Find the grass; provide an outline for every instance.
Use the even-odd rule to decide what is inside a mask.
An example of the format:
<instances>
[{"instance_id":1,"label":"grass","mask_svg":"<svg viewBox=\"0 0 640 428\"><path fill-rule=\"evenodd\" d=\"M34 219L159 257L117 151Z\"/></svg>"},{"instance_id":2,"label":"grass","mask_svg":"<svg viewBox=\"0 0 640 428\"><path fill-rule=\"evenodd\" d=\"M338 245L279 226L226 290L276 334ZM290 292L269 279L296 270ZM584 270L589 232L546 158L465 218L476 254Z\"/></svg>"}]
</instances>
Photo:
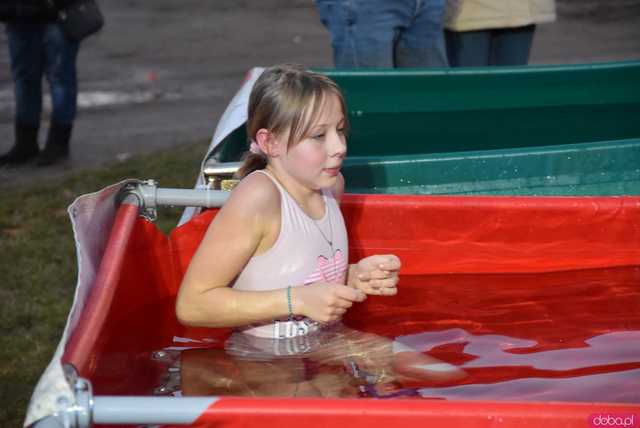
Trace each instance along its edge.
<instances>
[{"instance_id":1,"label":"grass","mask_svg":"<svg viewBox=\"0 0 640 428\"><path fill-rule=\"evenodd\" d=\"M207 143L199 143L180 146L173 149L135 157L126 161L96 169L77 172L70 176L43 184L39 183L16 189L0 189L0 325L0 426L21 427L30 397L36 382L53 355L65 324L75 288L77 270L74 240L66 209L77 196L95 191L126 178L155 178L164 187L192 187ZM158 226L166 232L176 225L181 209L165 209L159 214Z\"/></svg>"}]
</instances>

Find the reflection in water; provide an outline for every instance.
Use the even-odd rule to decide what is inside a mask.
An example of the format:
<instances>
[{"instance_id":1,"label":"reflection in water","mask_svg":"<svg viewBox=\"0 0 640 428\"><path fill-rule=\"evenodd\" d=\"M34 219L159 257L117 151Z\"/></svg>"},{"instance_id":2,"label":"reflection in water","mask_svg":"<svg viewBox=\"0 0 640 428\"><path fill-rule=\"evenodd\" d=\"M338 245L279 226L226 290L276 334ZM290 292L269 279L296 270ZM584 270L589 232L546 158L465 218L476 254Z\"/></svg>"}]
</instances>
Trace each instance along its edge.
<instances>
[{"instance_id":1,"label":"reflection in water","mask_svg":"<svg viewBox=\"0 0 640 428\"><path fill-rule=\"evenodd\" d=\"M541 401L559 401L625 403L640 403L640 392L638 388L640 381L640 369L607 373L587 375L560 379L535 377L485 384L466 385L446 388L423 388L419 390L419 394L426 398L434 397L450 399L479 400ZM640 363L635 365L640 368Z\"/></svg>"},{"instance_id":2,"label":"reflection in water","mask_svg":"<svg viewBox=\"0 0 640 428\"><path fill-rule=\"evenodd\" d=\"M202 349L186 349L178 358L174 370L179 371L178 385L184 395L367 397L533 401L640 402L640 269L634 267L528 275L444 275L405 277L401 280L400 294L394 299L374 298L351 312L345 323L356 330L339 325L304 339L296 338L291 342L259 339L236 333L226 340L225 348L201 342Z\"/></svg>"},{"instance_id":3,"label":"reflection in water","mask_svg":"<svg viewBox=\"0 0 640 428\"><path fill-rule=\"evenodd\" d=\"M454 329L441 332L430 332L400 337L398 341L417 350L428 351L439 346L460 343L464 345L463 353L477 357L463 365L464 368L479 367L514 366L527 366L541 370L568 370L598 366L632 363L640 363L640 331L613 332L597 336L585 341L587 347L568 349L561 349L531 353L521 353L527 348L534 348L538 342L497 335L484 335L476 336L459 329Z\"/></svg>"},{"instance_id":4,"label":"reflection in water","mask_svg":"<svg viewBox=\"0 0 640 428\"><path fill-rule=\"evenodd\" d=\"M600 335L585 341L586 347L552 350L530 353L516 353L536 346L537 342L497 335L476 336L459 329L441 332L416 334L399 338L401 342L427 351L439 346L455 343L463 344L462 353L474 357L461 366L470 376L465 385L435 388L420 388L420 396L453 399L535 401L577 401L590 402L595 401L640 403L640 331L613 332Z\"/></svg>"},{"instance_id":5,"label":"reflection in water","mask_svg":"<svg viewBox=\"0 0 640 428\"><path fill-rule=\"evenodd\" d=\"M183 351L181 359L181 377L182 395L226 395L324 397L392 396L418 395L417 390L401 391L406 382L417 382L423 385L436 385L464 377L464 373L453 365L447 364L383 337L350 329L340 323L312 335L287 339L270 339L254 337L241 333L235 333L226 341L225 349L195 349Z\"/></svg>"}]
</instances>

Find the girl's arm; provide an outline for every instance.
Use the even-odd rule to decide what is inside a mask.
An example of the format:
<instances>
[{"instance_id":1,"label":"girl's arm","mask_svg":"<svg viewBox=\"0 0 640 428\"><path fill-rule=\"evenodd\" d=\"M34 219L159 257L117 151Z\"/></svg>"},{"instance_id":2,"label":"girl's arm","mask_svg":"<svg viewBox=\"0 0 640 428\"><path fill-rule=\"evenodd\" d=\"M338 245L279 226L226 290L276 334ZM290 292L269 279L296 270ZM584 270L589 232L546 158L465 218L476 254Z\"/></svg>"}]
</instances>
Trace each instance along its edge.
<instances>
[{"instance_id":1,"label":"girl's arm","mask_svg":"<svg viewBox=\"0 0 640 428\"><path fill-rule=\"evenodd\" d=\"M280 222L280 194L267 177L257 174L244 179L232 193L230 198L210 225L184 276L177 298L176 311L179 320L184 324L211 327L241 326L287 316L289 312L286 288L273 287L280 289L269 291L239 291L229 287L253 255L262 253L271 247L279 234ZM327 322L339 318L354 302L365 299L365 294L333 283L292 288L293 313L308 316L316 321Z\"/></svg>"},{"instance_id":2,"label":"girl's arm","mask_svg":"<svg viewBox=\"0 0 640 428\"><path fill-rule=\"evenodd\" d=\"M206 326L234 326L246 324L288 314L287 300L284 289L271 292L241 292L228 287L253 255L258 251L265 235L271 235L270 230L275 207L279 209L279 194L263 181L268 178L255 175L244 179L232 193L229 199L211 223L189 265L184 277L177 297L176 310L178 318L183 324Z\"/></svg>"}]
</instances>

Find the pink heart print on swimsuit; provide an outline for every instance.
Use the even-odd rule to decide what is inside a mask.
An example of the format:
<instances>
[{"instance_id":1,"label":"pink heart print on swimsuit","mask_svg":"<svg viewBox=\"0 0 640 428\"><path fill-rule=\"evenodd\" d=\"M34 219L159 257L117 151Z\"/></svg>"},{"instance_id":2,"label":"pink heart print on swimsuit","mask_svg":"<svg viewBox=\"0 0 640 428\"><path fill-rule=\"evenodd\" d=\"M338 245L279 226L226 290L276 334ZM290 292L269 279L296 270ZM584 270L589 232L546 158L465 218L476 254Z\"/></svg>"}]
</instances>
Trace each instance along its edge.
<instances>
[{"instance_id":1,"label":"pink heart print on swimsuit","mask_svg":"<svg viewBox=\"0 0 640 428\"><path fill-rule=\"evenodd\" d=\"M318 266L316 270L303 281L305 285L321 281L324 282L344 284L346 283L346 276L348 264L347 260L342 251L338 249L335 252L333 258L328 259L328 258L322 255L318 256Z\"/></svg>"}]
</instances>

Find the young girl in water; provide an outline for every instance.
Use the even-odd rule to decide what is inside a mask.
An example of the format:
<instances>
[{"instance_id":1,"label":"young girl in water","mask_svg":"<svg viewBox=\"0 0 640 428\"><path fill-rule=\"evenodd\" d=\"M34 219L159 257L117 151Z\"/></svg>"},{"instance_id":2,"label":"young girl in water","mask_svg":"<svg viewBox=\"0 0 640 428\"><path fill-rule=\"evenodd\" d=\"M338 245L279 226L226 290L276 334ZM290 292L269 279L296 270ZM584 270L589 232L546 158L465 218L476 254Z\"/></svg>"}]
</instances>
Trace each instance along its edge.
<instances>
[{"instance_id":1,"label":"young girl in water","mask_svg":"<svg viewBox=\"0 0 640 428\"><path fill-rule=\"evenodd\" d=\"M339 321L352 305L364 301L368 295L395 296L401 262L394 254L373 255L349 266L347 234L338 203L344 189L344 180L340 172L347 151L346 138L348 126L344 99L336 84L327 77L298 67L285 65L266 69L256 82L249 99L247 133L251 141L250 152L239 172L241 180L209 227L185 274L178 296L176 310L179 319L183 324L212 327L235 327L236 331L226 343L228 354L252 361L267 361L278 366L277 357L305 356L320 361L344 365L355 375L362 375L362 360L372 342L377 350L383 342L385 366L389 365L394 352L407 351L420 356L426 371L437 375L455 368L408 349L392 349L391 341L372 335L367 335L345 328Z\"/></svg>"}]
</instances>

